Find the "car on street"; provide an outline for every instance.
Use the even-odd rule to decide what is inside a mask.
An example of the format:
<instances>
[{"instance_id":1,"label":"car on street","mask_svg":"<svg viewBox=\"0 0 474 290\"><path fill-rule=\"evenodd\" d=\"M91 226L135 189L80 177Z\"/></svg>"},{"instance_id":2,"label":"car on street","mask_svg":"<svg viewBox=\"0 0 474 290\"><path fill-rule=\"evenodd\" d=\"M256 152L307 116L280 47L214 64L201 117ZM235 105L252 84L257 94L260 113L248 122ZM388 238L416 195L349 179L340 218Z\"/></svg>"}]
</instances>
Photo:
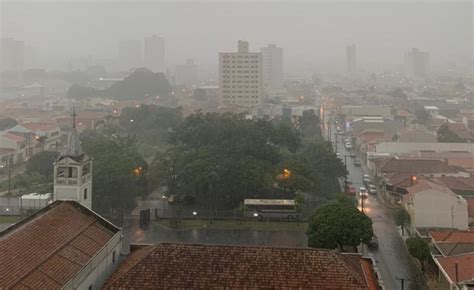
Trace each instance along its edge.
<instances>
[{"instance_id":1,"label":"car on street","mask_svg":"<svg viewBox=\"0 0 474 290\"><path fill-rule=\"evenodd\" d=\"M357 166L361 166L361 161L358 159L354 159L354 165Z\"/></svg>"},{"instance_id":2,"label":"car on street","mask_svg":"<svg viewBox=\"0 0 474 290\"><path fill-rule=\"evenodd\" d=\"M373 249L374 250L378 249L378 239L376 235L374 235L367 245L369 249Z\"/></svg>"},{"instance_id":3,"label":"car on street","mask_svg":"<svg viewBox=\"0 0 474 290\"><path fill-rule=\"evenodd\" d=\"M355 158L356 156L355 152L351 152L350 155L350 157Z\"/></svg>"},{"instance_id":4,"label":"car on street","mask_svg":"<svg viewBox=\"0 0 474 290\"><path fill-rule=\"evenodd\" d=\"M364 184L367 185L371 183L371 179L369 175L365 174L364 173L363 180Z\"/></svg>"},{"instance_id":5,"label":"car on street","mask_svg":"<svg viewBox=\"0 0 474 290\"><path fill-rule=\"evenodd\" d=\"M359 196L362 198L366 198L368 197L368 193L366 188L364 187L360 187L359 190Z\"/></svg>"},{"instance_id":6,"label":"car on street","mask_svg":"<svg viewBox=\"0 0 474 290\"><path fill-rule=\"evenodd\" d=\"M352 150L352 145L350 143L346 143L345 146L346 149L348 150Z\"/></svg>"},{"instance_id":7,"label":"car on street","mask_svg":"<svg viewBox=\"0 0 474 290\"><path fill-rule=\"evenodd\" d=\"M370 183L368 190L368 192L372 195L376 195L377 193L377 189L375 185L371 184Z\"/></svg>"},{"instance_id":8,"label":"car on street","mask_svg":"<svg viewBox=\"0 0 474 290\"><path fill-rule=\"evenodd\" d=\"M349 185L346 187L346 191L345 193L350 196L355 196L356 194L356 190L354 186L353 185Z\"/></svg>"}]
</instances>

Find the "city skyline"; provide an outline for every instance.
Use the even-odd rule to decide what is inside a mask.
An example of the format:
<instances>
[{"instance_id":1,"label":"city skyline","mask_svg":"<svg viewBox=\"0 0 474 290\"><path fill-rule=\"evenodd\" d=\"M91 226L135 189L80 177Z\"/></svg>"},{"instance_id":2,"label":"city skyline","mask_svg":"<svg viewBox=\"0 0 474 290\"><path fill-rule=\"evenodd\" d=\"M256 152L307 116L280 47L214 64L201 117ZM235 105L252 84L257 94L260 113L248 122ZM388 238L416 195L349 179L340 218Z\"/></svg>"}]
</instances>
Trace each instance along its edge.
<instances>
[{"instance_id":1,"label":"city skyline","mask_svg":"<svg viewBox=\"0 0 474 290\"><path fill-rule=\"evenodd\" d=\"M243 3L239 4L209 3L196 4L184 3L107 3L99 1L83 3L74 2L62 3L19 3L7 2L2 4L2 37L12 37L34 46L39 52L43 63L62 65L70 59L90 56L97 61L109 60L116 50L116 42L125 39L140 39L155 34L165 37L169 49L166 58L167 67L179 64L189 57L209 70L217 70L216 52L232 49L235 39L245 39L260 48L272 42L285 49L284 61L289 72L304 69L346 72L345 49L346 43L356 43L358 50L358 68L365 70L397 69L403 65L403 53L413 47L430 52L433 67L448 63L461 63L472 58L472 35L470 10L472 6L470 2L441 3L386 3L378 4L369 2L356 5L349 3L301 3L295 6L285 3ZM221 32L219 28L203 23L200 19L207 19L209 23L222 23L228 25L227 33ZM127 19L127 12L138 16L133 23L123 24L123 19ZM45 22L43 16L55 13L62 16L58 18L50 17ZM97 26L105 15L107 19L107 26ZM175 26L177 14L184 25ZM261 22L262 17L275 21ZM74 22L69 22L64 18L78 19ZM395 20L403 16L404 23ZM211 5L216 13L209 13ZM312 11L315 15L309 15L307 11ZM419 21L421 14L425 21ZM57 21L63 21L59 28ZM150 17L153 12L158 17Z\"/></svg>"}]
</instances>

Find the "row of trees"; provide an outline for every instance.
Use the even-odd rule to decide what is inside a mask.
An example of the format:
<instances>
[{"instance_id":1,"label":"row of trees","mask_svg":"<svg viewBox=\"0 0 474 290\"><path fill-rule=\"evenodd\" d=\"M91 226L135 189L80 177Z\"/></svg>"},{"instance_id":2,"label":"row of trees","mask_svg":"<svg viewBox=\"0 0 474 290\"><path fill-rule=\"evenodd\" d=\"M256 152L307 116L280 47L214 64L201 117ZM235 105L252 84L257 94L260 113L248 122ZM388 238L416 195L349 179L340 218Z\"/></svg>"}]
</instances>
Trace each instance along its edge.
<instances>
[{"instance_id":1,"label":"row of trees","mask_svg":"<svg viewBox=\"0 0 474 290\"><path fill-rule=\"evenodd\" d=\"M298 190L319 194L338 191L337 178L345 175L345 168L332 151L327 142L320 140L309 142L303 142L303 134L290 123L262 120L247 120L242 115L224 114L209 114L197 113L188 117L170 133L170 148L157 154L151 166L150 175L155 185L165 185L168 189L169 194L190 194L198 200L206 201L211 200L219 207L234 208L246 197L292 196ZM291 172L283 177L281 173L285 169Z\"/></svg>"}]
</instances>

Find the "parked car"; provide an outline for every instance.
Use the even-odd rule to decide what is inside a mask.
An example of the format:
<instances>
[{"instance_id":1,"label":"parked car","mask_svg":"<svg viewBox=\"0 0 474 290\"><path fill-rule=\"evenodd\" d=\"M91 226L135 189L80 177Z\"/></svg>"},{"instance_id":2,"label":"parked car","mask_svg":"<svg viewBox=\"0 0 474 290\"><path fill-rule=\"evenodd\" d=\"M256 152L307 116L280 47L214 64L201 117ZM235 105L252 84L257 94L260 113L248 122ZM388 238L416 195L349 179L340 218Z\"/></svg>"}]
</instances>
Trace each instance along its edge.
<instances>
[{"instance_id":1,"label":"parked car","mask_svg":"<svg viewBox=\"0 0 474 290\"><path fill-rule=\"evenodd\" d=\"M378 238L374 235L371 240L367 245L370 249L374 249L374 250L378 249Z\"/></svg>"},{"instance_id":2,"label":"parked car","mask_svg":"<svg viewBox=\"0 0 474 290\"><path fill-rule=\"evenodd\" d=\"M371 184L370 183L368 190L369 193L373 195L376 195L377 193L377 189L375 185Z\"/></svg>"},{"instance_id":3,"label":"parked car","mask_svg":"<svg viewBox=\"0 0 474 290\"><path fill-rule=\"evenodd\" d=\"M356 194L356 190L354 186L352 185L348 185L346 188L346 194L350 196L355 196Z\"/></svg>"},{"instance_id":4,"label":"parked car","mask_svg":"<svg viewBox=\"0 0 474 290\"><path fill-rule=\"evenodd\" d=\"M350 157L355 158L356 156L355 152L351 152L350 155Z\"/></svg>"},{"instance_id":5,"label":"parked car","mask_svg":"<svg viewBox=\"0 0 474 290\"><path fill-rule=\"evenodd\" d=\"M354 159L354 165L357 166L361 166L361 161L358 159Z\"/></svg>"}]
</instances>

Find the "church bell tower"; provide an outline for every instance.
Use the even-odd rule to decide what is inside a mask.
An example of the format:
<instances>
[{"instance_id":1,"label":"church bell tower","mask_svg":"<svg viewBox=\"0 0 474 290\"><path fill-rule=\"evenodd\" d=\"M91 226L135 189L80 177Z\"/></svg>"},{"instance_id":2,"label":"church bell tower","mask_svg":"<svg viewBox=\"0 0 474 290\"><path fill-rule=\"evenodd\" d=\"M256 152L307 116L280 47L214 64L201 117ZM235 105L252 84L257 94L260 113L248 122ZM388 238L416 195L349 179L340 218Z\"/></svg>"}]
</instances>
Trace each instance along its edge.
<instances>
[{"instance_id":1,"label":"church bell tower","mask_svg":"<svg viewBox=\"0 0 474 290\"><path fill-rule=\"evenodd\" d=\"M74 200L80 203L87 208L92 209L92 161L82 150L76 127L76 114L73 108L72 119L72 129L68 137L68 141L66 146L54 163L54 189L53 200Z\"/></svg>"}]
</instances>

